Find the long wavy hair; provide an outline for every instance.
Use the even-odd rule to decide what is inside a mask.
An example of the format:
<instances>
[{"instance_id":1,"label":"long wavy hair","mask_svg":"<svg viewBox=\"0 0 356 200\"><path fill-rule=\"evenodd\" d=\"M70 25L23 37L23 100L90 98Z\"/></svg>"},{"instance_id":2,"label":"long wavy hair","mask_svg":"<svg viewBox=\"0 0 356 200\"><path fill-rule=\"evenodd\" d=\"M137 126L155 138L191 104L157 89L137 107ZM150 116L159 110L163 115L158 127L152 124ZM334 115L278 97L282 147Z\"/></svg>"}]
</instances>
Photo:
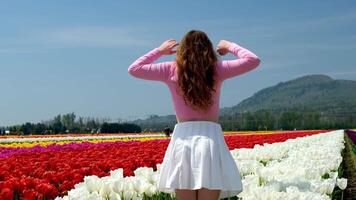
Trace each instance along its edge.
<instances>
[{"instance_id":1,"label":"long wavy hair","mask_svg":"<svg viewBox=\"0 0 356 200\"><path fill-rule=\"evenodd\" d=\"M184 35L177 48L176 57L176 62L178 67L177 71L178 75L178 85L186 104L192 106L193 109L207 112L213 103L213 96L212 92L216 92L214 88L215 82L215 64L218 59L218 57L209 38L204 32L197 30L192 30Z\"/></svg>"}]
</instances>

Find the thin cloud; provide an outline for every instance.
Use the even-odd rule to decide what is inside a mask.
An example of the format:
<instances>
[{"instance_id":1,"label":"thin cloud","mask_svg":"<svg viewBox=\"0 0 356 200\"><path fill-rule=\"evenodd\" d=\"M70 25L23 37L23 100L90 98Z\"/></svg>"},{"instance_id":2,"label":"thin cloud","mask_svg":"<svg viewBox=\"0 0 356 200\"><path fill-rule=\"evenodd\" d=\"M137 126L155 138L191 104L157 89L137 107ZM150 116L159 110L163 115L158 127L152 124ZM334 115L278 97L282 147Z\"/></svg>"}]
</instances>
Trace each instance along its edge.
<instances>
[{"instance_id":1,"label":"thin cloud","mask_svg":"<svg viewBox=\"0 0 356 200\"><path fill-rule=\"evenodd\" d=\"M277 37L290 34L292 33L309 31L316 30L320 31L322 29L333 29L337 26L339 26L351 24L355 24L356 18L356 13L352 12L353 13L344 13L339 15L320 17L322 18L316 18L308 19L300 21L290 21L289 23L277 24L267 24L264 26L253 26L249 28L248 32L253 34L249 34L249 37L256 38Z\"/></svg>"},{"instance_id":2,"label":"thin cloud","mask_svg":"<svg viewBox=\"0 0 356 200\"><path fill-rule=\"evenodd\" d=\"M356 70L350 69L352 70L345 69L341 69L338 71L319 71L316 73L309 72L299 73L295 75L291 78L294 78L292 79L300 77L307 75L314 74L322 74L327 75L334 79L352 80L355 80L356 72Z\"/></svg>"},{"instance_id":3,"label":"thin cloud","mask_svg":"<svg viewBox=\"0 0 356 200\"><path fill-rule=\"evenodd\" d=\"M4 48L0 48L0 54L21 54L38 53L44 53L45 51L38 49L29 48L23 47L2 47Z\"/></svg>"},{"instance_id":4,"label":"thin cloud","mask_svg":"<svg viewBox=\"0 0 356 200\"><path fill-rule=\"evenodd\" d=\"M24 32L20 32L14 33L12 37L5 38L1 38L2 47L0 47L0 54L15 54L38 53L44 53L55 49L64 48L127 48L134 47L134 48L152 45L153 41L142 36L137 36L142 32L131 28L109 27L71 27L69 28L61 28L45 30L41 29L35 29Z\"/></svg>"},{"instance_id":5,"label":"thin cloud","mask_svg":"<svg viewBox=\"0 0 356 200\"><path fill-rule=\"evenodd\" d=\"M356 70L348 70L346 71L339 71L329 72L325 72L329 75L342 76L347 76L356 75Z\"/></svg>"},{"instance_id":6,"label":"thin cloud","mask_svg":"<svg viewBox=\"0 0 356 200\"><path fill-rule=\"evenodd\" d=\"M150 44L148 40L140 39L143 37L135 37L134 34L136 32L125 29L116 27L75 27L71 28L67 28L52 30L40 33L40 37L44 43L52 45L57 45L63 47L94 47L103 48L107 47L111 48L114 47L145 46Z\"/></svg>"},{"instance_id":7,"label":"thin cloud","mask_svg":"<svg viewBox=\"0 0 356 200\"><path fill-rule=\"evenodd\" d=\"M296 43L284 44L284 47L296 50L297 49L302 50L306 50L306 49L314 51L338 51L355 50L356 48L356 41L349 40L348 39L349 43L345 43L343 44L339 42L340 43L327 43L329 44L321 43Z\"/></svg>"},{"instance_id":8,"label":"thin cloud","mask_svg":"<svg viewBox=\"0 0 356 200\"><path fill-rule=\"evenodd\" d=\"M290 60L292 59L286 60L282 60L278 59L280 60L272 61L267 60L262 62L260 67L257 68L258 71L275 70L277 70L289 68L306 66L309 62L306 60L300 61L302 60Z\"/></svg>"}]
</instances>

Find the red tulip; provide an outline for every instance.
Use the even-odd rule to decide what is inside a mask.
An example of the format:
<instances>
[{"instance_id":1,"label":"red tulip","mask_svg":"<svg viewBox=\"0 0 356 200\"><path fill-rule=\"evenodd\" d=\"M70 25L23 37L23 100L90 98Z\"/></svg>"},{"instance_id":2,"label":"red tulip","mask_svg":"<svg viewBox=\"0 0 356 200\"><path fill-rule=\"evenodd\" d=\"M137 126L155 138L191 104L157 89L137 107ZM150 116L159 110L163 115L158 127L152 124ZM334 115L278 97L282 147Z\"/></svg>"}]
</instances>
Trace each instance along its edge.
<instances>
[{"instance_id":1,"label":"red tulip","mask_svg":"<svg viewBox=\"0 0 356 200\"><path fill-rule=\"evenodd\" d=\"M14 197L13 191L9 188L2 188L0 194L0 200L12 200Z\"/></svg>"}]
</instances>

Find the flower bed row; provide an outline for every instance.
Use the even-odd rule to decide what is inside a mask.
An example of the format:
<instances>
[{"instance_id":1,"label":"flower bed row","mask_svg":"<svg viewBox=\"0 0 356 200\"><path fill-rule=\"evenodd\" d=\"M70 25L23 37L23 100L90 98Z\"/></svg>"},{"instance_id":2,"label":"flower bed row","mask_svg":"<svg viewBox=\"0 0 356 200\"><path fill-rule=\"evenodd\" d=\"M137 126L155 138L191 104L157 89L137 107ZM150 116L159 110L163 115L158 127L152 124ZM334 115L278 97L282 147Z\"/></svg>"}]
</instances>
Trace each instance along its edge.
<instances>
[{"instance_id":1,"label":"flower bed row","mask_svg":"<svg viewBox=\"0 0 356 200\"><path fill-rule=\"evenodd\" d=\"M343 190L347 185L347 179L341 178L338 173L338 169L342 160L341 152L344 147L344 134L343 130L339 130L323 134L309 136L272 144L257 145L252 149L241 148L232 150L231 152L240 171L243 185L243 191L237 197L247 200L262 199L300 199L329 200L334 189L338 187ZM124 177L122 168L111 171L109 176L100 178L94 175L84 177L84 181L75 185L75 188L69 191L67 196L61 197L57 197L56 200L99 199L109 199L113 200L126 199L143 199L144 196L152 197L156 194L156 199L162 199L163 193L157 189L157 183L161 165L157 163L157 171L149 167L143 167L137 168L134 172L134 176ZM174 192L169 195L175 196Z\"/></svg>"},{"instance_id":2,"label":"flower bed row","mask_svg":"<svg viewBox=\"0 0 356 200\"><path fill-rule=\"evenodd\" d=\"M87 141L93 143L106 142L125 141L132 141L136 140L141 141L159 139L163 139L168 137L162 135L161 136L141 137L127 137L106 139L98 138L86 139L78 140L72 141L74 140L50 141L45 141L27 142L9 143L1 144L0 142L0 153L8 148L28 148L38 146L47 146L53 144L59 144L61 145L76 142L82 143L80 142Z\"/></svg>"},{"instance_id":3,"label":"flower bed row","mask_svg":"<svg viewBox=\"0 0 356 200\"><path fill-rule=\"evenodd\" d=\"M162 137L162 134L148 134L150 135L144 134L139 134L141 135L135 134L137 135L104 135L84 136L75 136L59 137L55 137L27 138L6 138L0 139L0 144L13 143L30 142L34 142L53 141L57 142L60 141L76 141L89 140L108 139L129 138L127 137L134 138L154 137Z\"/></svg>"},{"instance_id":4,"label":"flower bed row","mask_svg":"<svg viewBox=\"0 0 356 200\"><path fill-rule=\"evenodd\" d=\"M305 130L299 130L287 131L279 130L276 130L272 131L227 131L223 133L226 135L236 135L234 134L245 135L250 134L255 135L272 134L276 134L281 133L285 134L286 133L296 133L305 132ZM309 133L315 132L317 133L324 132L327 130L308 130ZM331 131L333 130L328 130Z\"/></svg>"},{"instance_id":5,"label":"flower bed row","mask_svg":"<svg viewBox=\"0 0 356 200\"><path fill-rule=\"evenodd\" d=\"M44 196L48 199L52 199L57 196L67 195L67 191L73 188L75 184L82 182L85 176L95 175L101 177L110 175L110 171L117 169L122 168L123 177L131 176L135 175L134 171L140 167L149 167L157 171L157 164L161 163L166 149L171 139L156 139L158 140L119 142L110 142L92 143L88 142L76 143L75 142L63 145L53 144L46 146L37 146L30 148L6 148L9 150L0 152L0 195L10 193L22 198L35 196L40 197ZM244 135L224 136L229 149L244 148L251 148L257 144L281 142L291 138L301 137L316 134L319 132L297 132L281 134L255 135Z\"/></svg>"},{"instance_id":6,"label":"flower bed row","mask_svg":"<svg viewBox=\"0 0 356 200\"><path fill-rule=\"evenodd\" d=\"M69 137L67 136L75 137L88 136L92 136L97 135L95 136L102 135L107 136L114 135L118 135L118 134L123 136L128 135L141 135L143 134L148 135L153 134L153 135L161 133L159 132L144 132L142 133L74 133L58 134L54 134L38 135L34 134L36 135L29 134L31 135L0 135L0 138L37 138L56 137Z\"/></svg>"}]
</instances>

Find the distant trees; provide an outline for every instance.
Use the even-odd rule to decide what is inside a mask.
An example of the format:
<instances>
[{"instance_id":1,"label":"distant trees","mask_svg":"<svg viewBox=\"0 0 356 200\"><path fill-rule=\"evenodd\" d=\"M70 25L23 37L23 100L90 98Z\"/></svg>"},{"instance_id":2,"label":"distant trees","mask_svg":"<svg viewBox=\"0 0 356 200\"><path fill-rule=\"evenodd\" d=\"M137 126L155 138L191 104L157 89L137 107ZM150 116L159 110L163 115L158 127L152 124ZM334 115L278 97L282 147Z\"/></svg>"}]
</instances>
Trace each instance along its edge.
<instances>
[{"instance_id":1,"label":"distant trees","mask_svg":"<svg viewBox=\"0 0 356 200\"><path fill-rule=\"evenodd\" d=\"M298 128L298 129L301 128L301 124L302 114L296 112L288 111L287 112L283 112L279 120L280 120L280 127L285 130L292 130Z\"/></svg>"},{"instance_id":2,"label":"distant trees","mask_svg":"<svg viewBox=\"0 0 356 200\"><path fill-rule=\"evenodd\" d=\"M100 132L105 133L113 133L136 132L141 132L141 127L135 124L125 123L108 123L108 119L102 119L94 118L86 117L88 118L81 117L77 118L73 111L72 113L63 114L63 115L60 114L56 116L51 120L45 121L38 123L33 123L27 122L21 125L18 125L6 127L1 127L1 133L4 134L5 130L9 130L13 134L21 134L25 135L32 134L45 134L80 133L96 133Z\"/></svg>"},{"instance_id":3,"label":"distant trees","mask_svg":"<svg viewBox=\"0 0 356 200\"><path fill-rule=\"evenodd\" d=\"M33 129L34 129L34 125L32 123L26 122L28 123L23 124L20 129L20 131L22 131L24 135L26 135L30 134Z\"/></svg>"},{"instance_id":4,"label":"distant trees","mask_svg":"<svg viewBox=\"0 0 356 200\"><path fill-rule=\"evenodd\" d=\"M220 121L225 131L242 130L277 130L281 129L285 130L304 129L335 129L356 128L356 113L352 114L344 113L325 113L314 111L308 112L288 110L283 111L279 112L273 112L261 110L254 112L247 112L235 113L232 115L220 116Z\"/></svg>"},{"instance_id":5,"label":"distant trees","mask_svg":"<svg viewBox=\"0 0 356 200\"><path fill-rule=\"evenodd\" d=\"M119 124L121 123L106 123L106 122L102 124L101 128L101 132L106 133L135 133L140 132L143 130L139 126L135 124L125 123Z\"/></svg>"}]
</instances>

